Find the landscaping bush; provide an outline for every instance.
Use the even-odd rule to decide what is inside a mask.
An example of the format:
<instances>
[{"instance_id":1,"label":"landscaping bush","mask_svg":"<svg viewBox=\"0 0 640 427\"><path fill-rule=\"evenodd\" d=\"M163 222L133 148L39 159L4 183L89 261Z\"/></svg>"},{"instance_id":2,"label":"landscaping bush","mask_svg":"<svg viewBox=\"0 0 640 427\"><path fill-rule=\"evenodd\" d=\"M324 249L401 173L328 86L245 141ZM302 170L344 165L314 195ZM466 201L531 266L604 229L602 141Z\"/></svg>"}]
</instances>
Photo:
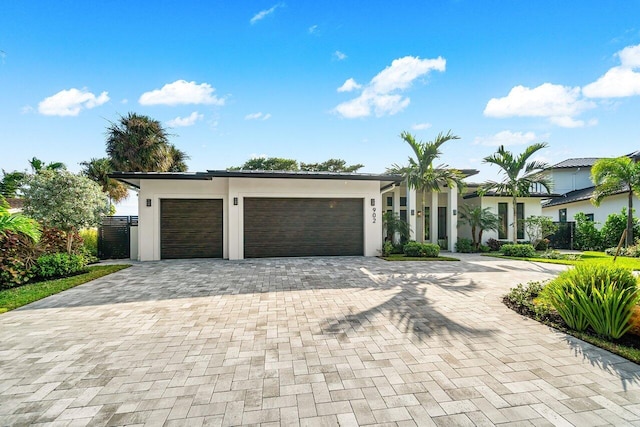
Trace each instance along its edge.
<instances>
[{"instance_id":1,"label":"landscaping bush","mask_svg":"<svg viewBox=\"0 0 640 427\"><path fill-rule=\"evenodd\" d=\"M550 240L546 238L544 238L537 242L535 249L537 251L544 251L548 250L550 242Z\"/></svg>"},{"instance_id":2,"label":"landscaping bush","mask_svg":"<svg viewBox=\"0 0 640 427\"><path fill-rule=\"evenodd\" d=\"M500 252L502 255L514 257L529 258L536 256L536 252L534 248L531 244L505 244L500 247Z\"/></svg>"},{"instance_id":3,"label":"landscaping bush","mask_svg":"<svg viewBox=\"0 0 640 427\"><path fill-rule=\"evenodd\" d=\"M546 319L550 313L550 308L548 304L538 304L536 300L545 289L545 282L531 281L525 285L519 284L508 293L504 298L504 302L511 308L517 312L524 315L531 316L539 320Z\"/></svg>"},{"instance_id":4,"label":"landscaping bush","mask_svg":"<svg viewBox=\"0 0 640 427\"><path fill-rule=\"evenodd\" d=\"M56 253L67 252L67 234L62 230L55 228L44 228L41 239L40 238L39 246L42 252L52 254ZM83 244L83 238L76 232L72 232L73 236L72 251L73 254L79 254L82 252Z\"/></svg>"},{"instance_id":5,"label":"landscaping bush","mask_svg":"<svg viewBox=\"0 0 640 427\"><path fill-rule=\"evenodd\" d=\"M80 231L79 234L82 240L83 244L83 248L86 253L91 255L96 258L98 254L98 230L94 228L90 229L85 229Z\"/></svg>"},{"instance_id":6,"label":"landscaping bush","mask_svg":"<svg viewBox=\"0 0 640 427\"><path fill-rule=\"evenodd\" d=\"M40 253L36 245L29 237L10 232L6 230L4 236L0 236L0 289L5 288L9 288L26 283L36 275L34 269L36 257Z\"/></svg>"},{"instance_id":7,"label":"landscaping bush","mask_svg":"<svg viewBox=\"0 0 640 427\"><path fill-rule=\"evenodd\" d=\"M601 232L596 228L596 224L594 221L590 221L584 213L577 213L574 217L576 221L574 241L574 245L576 249L584 251L599 251L603 249L603 240Z\"/></svg>"},{"instance_id":8,"label":"landscaping bush","mask_svg":"<svg viewBox=\"0 0 640 427\"><path fill-rule=\"evenodd\" d=\"M563 254L556 250L547 250L543 253L538 255L538 258L549 259L562 259L564 258Z\"/></svg>"},{"instance_id":9,"label":"landscaping bush","mask_svg":"<svg viewBox=\"0 0 640 427\"><path fill-rule=\"evenodd\" d=\"M623 208L621 213L617 214L610 214L602 227L601 231L603 242L603 247L614 247L618 245L621 236L627 225L627 212L626 208ZM640 220L637 218L633 218L633 230L634 236L640 236Z\"/></svg>"},{"instance_id":10,"label":"landscaping bush","mask_svg":"<svg viewBox=\"0 0 640 427\"><path fill-rule=\"evenodd\" d=\"M487 245L490 249L490 251L496 252L500 250L500 247L505 243L493 238L491 238L487 240Z\"/></svg>"},{"instance_id":11,"label":"landscaping bush","mask_svg":"<svg viewBox=\"0 0 640 427\"><path fill-rule=\"evenodd\" d=\"M66 253L54 253L40 256L37 260L35 269L37 276L46 279L57 277L63 277L84 272L87 263L85 258L81 255L74 254L70 255Z\"/></svg>"},{"instance_id":12,"label":"landscaping bush","mask_svg":"<svg viewBox=\"0 0 640 427\"><path fill-rule=\"evenodd\" d=\"M413 257L439 257L440 248L438 245L430 243L423 244L415 241L411 241L405 244L403 249L406 256Z\"/></svg>"},{"instance_id":13,"label":"landscaping bush","mask_svg":"<svg viewBox=\"0 0 640 427\"><path fill-rule=\"evenodd\" d=\"M631 271L623 268L603 265L582 264L562 273L549 284L549 293L552 304L569 327L578 331L584 331L588 325L598 334L608 338L618 339L629 330L633 308L640 298L637 286L637 280Z\"/></svg>"},{"instance_id":14,"label":"landscaping bush","mask_svg":"<svg viewBox=\"0 0 640 427\"><path fill-rule=\"evenodd\" d=\"M382 256L385 257L386 257L392 254L393 253L394 247L393 243L389 241L386 241L383 246L382 251Z\"/></svg>"},{"instance_id":15,"label":"landscaping bush","mask_svg":"<svg viewBox=\"0 0 640 427\"><path fill-rule=\"evenodd\" d=\"M626 248L621 247L618 253L618 256L635 257L640 257L640 245L633 245L635 246L630 246ZM605 250L606 255L615 256L617 251L617 247L613 247Z\"/></svg>"},{"instance_id":16,"label":"landscaping bush","mask_svg":"<svg viewBox=\"0 0 640 427\"><path fill-rule=\"evenodd\" d=\"M456 251L462 253L469 253L474 252L473 244L471 239L463 238L458 238L457 242L455 245Z\"/></svg>"},{"instance_id":17,"label":"landscaping bush","mask_svg":"<svg viewBox=\"0 0 640 427\"><path fill-rule=\"evenodd\" d=\"M480 244L478 250L479 248L479 252L483 253L487 253L491 251L491 248L487 245Z\"/></svg>"}]
</instances>

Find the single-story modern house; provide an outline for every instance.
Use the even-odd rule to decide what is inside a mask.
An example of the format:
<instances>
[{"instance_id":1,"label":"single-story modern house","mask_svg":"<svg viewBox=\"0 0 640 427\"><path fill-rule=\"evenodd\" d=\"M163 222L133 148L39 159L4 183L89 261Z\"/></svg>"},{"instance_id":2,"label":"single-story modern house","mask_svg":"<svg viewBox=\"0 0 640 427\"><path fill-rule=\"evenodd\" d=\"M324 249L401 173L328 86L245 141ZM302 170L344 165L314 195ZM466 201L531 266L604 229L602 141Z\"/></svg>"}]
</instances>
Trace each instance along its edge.
<instances>
[{"instance_id":1,"label":"single-story modern house","mask_svg":"<svg viewBox=\"0 0 640 427\"><path fill-rule=\"evenodd\" d=\"M377 256L382 246L382 191L400 183L402 178L395 175L315 172L247 171L228 171L224 170L193 173L118 172L110 176L138 189L139 204L138 241L137 259L143 261L176 258L223 258L232 260L259 257L354 255Z\"/></svg>"},{"instance_id":2,"label":"single-story modern house","mask_svg":"<svg viewBox=\"0 0 640 427\"><path fill-rule=\"evenodd\" d=\"M492 194L478 195L478 184L469 184L462 194L454 187L426 193L424 199L421 192L408 188L400 175L287 171L212 170L197 173L116 172L109 176L137 189L139 201L137 239L137 254L131 253L132 258L144 261L177 258L222 258L234 260L247 258L297 256L379 255L383 244L383 212L394 211L411 226L411 239L429 241L453 252L458 237L471 238L470 226L458 222L459 205L466 204L488 207L501 218L504 226L500 232L485 232L484 238L512 239L512 198ZM518 217L541 215L539 197L518 198ZM477 170L462 170L466 177L476 174Z\"/></svg>"}]
</instances>

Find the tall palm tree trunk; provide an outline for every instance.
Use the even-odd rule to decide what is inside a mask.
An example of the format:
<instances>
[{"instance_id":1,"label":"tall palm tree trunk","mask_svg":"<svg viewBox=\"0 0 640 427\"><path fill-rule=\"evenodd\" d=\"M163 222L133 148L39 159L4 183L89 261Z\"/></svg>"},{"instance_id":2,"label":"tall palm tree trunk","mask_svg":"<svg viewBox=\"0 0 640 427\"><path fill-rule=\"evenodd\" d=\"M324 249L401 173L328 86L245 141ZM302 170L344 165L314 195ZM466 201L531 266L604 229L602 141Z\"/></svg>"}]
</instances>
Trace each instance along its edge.
<instances>
[{"instance_id":1,"label":"tall palm tree trunk","mask_svg":"<svg viewBox=\"0 0 640 427\"><path fill-rule=\"evenodd\" d=\"M628 203L627 222L626 247L632 246L634 241L633 230L633 192L631 189L628 194Z\"/></svg>"},{"instance_id":2,"label":"tall palm tree trunk","mask_svg":"<svg viewBox=\"0 0 640 427\"><path fill-rule=\"evenodd\" d=\"M517 221L518 223L517 214L517 198L515 195L512 202L513 204L513 243L517 245Z\"/></svg>"}]
</instances>

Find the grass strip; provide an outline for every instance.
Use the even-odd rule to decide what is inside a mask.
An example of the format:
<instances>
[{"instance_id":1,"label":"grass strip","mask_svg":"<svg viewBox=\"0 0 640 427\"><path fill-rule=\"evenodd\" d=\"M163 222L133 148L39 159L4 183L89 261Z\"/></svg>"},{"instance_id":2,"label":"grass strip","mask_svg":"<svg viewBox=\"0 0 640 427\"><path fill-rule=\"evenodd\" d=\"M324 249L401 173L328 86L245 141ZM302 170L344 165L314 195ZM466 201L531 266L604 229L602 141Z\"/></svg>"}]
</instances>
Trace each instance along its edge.
<instances>
[{"instance_id":1,"label":"grass strip","mask_svg":"<svg viewBox=\"0 0 640 427\"><path fill-rule=\"evenodd\" d=\"M440 256L438 257L409 257L402 254L393 254L386 257L380 257L387 261L460 261L457 258Z\"/></svg>"},{"instance_id":2,"label":"grass strip","mask_svg":"<svg viewBox=\"0 0 640 427\"><path fill-rule=\"evenodd\" d=\"M130 267L130 265L103 265L91 266L86 273L84 273L70 277L46 281L36 282L9 289L0 290L0 314L9 311L49 296L88 282L126 268Z\"/></svg>"},{"instance_id":3,"label":"grass strip","mask_svg":"<svg viewBox=\"0 0 640 427\"><path fill-rule=\"evenodd\" d=\"M484 256L515 260L547 263L552 264L575 265L586 263L604 265L608 265L626 268L633 270L640 270L640 259L628 257L618 257L615 263L613 261L613 257L608 255L603 252L586 251L582 253L581 260L548 259L546 258L538 258L534 257L530 258L522 258L505 256L498 253L481 254Z\"/></svg>"}]
</instances>

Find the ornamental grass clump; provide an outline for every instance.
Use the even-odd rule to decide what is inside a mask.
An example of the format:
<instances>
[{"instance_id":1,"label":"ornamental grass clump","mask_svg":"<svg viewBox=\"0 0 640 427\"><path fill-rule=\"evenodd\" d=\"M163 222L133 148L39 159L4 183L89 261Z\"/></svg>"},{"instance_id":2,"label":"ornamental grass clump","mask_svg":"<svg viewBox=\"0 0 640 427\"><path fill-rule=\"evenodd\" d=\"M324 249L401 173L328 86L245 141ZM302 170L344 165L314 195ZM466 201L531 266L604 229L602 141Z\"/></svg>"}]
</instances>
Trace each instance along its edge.
<instances>
[{"instance_id":1,"label":"ornamental grass clump","mask_svg":"<svg viewBox=\"0 0 640 427\"><path fill-rule=\"evenodd\" d=\"M562 273L551 282L547 291L552 304L569 327L578 331L583 331L589 326L599 335L611 339L617 339L623 336L631 327L630 320L635 306L640 299L640 293L637 286L637 281L631 271L623 268L601 265L583 264Z\"/></svg>"}]
</instances>

